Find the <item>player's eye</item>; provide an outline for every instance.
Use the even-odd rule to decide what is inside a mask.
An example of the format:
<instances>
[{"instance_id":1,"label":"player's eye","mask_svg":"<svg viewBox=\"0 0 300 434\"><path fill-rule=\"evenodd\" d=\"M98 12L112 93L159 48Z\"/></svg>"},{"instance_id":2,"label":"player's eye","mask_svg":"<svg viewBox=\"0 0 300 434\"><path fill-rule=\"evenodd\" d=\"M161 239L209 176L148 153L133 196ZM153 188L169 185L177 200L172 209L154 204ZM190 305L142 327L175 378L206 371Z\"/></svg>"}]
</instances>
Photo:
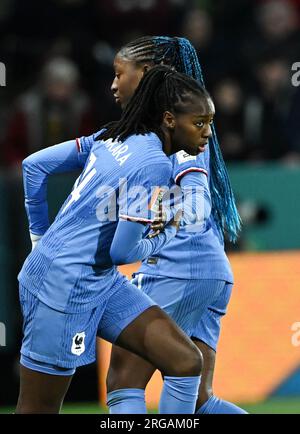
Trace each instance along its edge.
<instances>
[{"instance_id":1,"label":"player's eye","mask_svg":"<svg viewBox=\"0 0 300 434\"><path fill-rule=\"evenodd\" d=\"M202 122L197 122L195 125L199 128L203 128L204 124L204 122L200 121Z\"/></svg>"}]
</instances>

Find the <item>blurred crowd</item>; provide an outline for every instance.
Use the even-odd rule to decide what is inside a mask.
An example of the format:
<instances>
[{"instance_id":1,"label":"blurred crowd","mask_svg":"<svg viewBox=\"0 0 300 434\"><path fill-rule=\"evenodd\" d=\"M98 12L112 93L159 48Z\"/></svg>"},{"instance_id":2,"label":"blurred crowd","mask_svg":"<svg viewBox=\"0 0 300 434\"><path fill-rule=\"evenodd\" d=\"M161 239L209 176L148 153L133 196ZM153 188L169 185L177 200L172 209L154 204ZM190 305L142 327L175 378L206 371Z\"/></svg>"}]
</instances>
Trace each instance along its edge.
<instances>
[{"instance_id":1,"label":"blurred crowd","mask_svg":"<svg viewBox=\"0 0 300 434\"><path fill-rule=\"evenodd\" d=\"M110 87L114 72L112 66L114 55L122 45L132 39L147 34L182 36L188 38L197 50L206 80L206 85L216 104L216 127L226 161L247 161L278 160L292 164L300 164L300 87L292 86L292 65L300 59L300 0L47 0L0 0L0 61L6 64L8 86L0 88L0 167L18 167L22 159L36 150L78 136L90 134L107 121L118 118L120 113L111 96Z\"/></svg>"}]
</instances>

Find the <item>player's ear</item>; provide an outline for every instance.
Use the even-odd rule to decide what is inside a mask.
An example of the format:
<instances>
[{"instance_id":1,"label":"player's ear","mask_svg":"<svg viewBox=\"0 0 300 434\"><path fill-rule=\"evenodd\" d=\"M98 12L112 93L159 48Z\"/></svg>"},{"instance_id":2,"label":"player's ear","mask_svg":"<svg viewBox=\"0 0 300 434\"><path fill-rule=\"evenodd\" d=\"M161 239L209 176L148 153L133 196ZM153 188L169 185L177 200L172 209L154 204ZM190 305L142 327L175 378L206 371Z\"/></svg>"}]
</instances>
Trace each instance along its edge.
<instances>
[{"instance_id":1,"label":"player's ear","mask_svg":"<svg viewBox=\"0 0 300 434\"><path fill-rule=\"evenodd\" d=\"M145 64L143 67L143 74L144 74L151 69L151 66L149 64Z\"/></svg>"},{"instance_id":2,"label":"player's ear","mask_svg":"<svg viewBox=\"0 0 300 434\"><path fill-rule=\"evenodd\" d=\"M175 117L171 112L167 111L165 111L163 115L163 126L164 126L169 130L174 130L176 125L176 121Z\"/></svg>"}]
</instances>

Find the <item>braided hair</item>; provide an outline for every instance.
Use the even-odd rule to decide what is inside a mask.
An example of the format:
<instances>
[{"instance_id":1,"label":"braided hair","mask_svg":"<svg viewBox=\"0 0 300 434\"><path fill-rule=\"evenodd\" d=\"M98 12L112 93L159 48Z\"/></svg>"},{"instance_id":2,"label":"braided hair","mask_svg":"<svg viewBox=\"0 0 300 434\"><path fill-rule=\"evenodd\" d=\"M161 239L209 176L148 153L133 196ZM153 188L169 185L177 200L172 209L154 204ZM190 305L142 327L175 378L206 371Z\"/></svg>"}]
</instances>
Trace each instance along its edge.
<instances>
[{"instance_id":1,"label":"braided hair","mask_svg":"<svg viewBox=\"0 0 300 434\"><path fill-rule=\"evenodd\" d=\"M122 57L138 64L148 63L152 65L164 64L173 67L179 72L183 73L199 81L204 88L205 86L202 71L195 48L192 45L187 39L174 37L160 36L146 36L135 40L122 47L118 54ZM230 181L219 144L214 125L212 125L212 136L209 141L210 157L210 186L212 202L212 212L218 229L221 235L227 232L230 240L235 242L241 229L241 220L236 205L235 200Z\"/></svg>"},{"instance_id":2,"label":"braided hair","mask_svg":"<svg viewBox=\"0 0 300 434\"><path fill-rule=\"evenodd\" d=\"M161 128L164 111L170 111L175 114L184 113L188 112L188 102L193 102L196 97L206 99L210 98L208 92L201 86L199 82L190 77L180 73L167 66L160 65L152 68L146 73L140 82L134 94L125 108L119 121L111 122L103 127L106 129L100 133L97 139L105 140L110 139L122 141L131 135L146 134L152 132L156 133L164 144L164 134Z\"/></svg>"}]
</instances>

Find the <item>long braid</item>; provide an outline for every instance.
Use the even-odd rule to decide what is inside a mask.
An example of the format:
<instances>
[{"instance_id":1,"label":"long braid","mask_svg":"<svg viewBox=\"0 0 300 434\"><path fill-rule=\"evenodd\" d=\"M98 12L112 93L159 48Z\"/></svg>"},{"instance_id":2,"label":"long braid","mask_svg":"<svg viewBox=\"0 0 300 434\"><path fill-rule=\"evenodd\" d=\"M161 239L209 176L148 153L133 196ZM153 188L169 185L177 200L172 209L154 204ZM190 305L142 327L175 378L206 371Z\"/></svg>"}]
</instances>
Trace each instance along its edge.
<instances>
[{"instance_id":1,"label":"long braid","mask_svg":"<svg viewBox=\"0 0 300 434\"><path fill-rule=\"evenodd\" d=\"M196 79L205 87L202 71L196 51L189 41L184 38L176 38L164 36L146 36L138 39L128 44L121 49L119 54L122 56L138 63L149 63L154 65L161 64L172 66L178 71ZM212 201L212 210L218 229L222 235L226 230L231 241L236 241L239 232L241 228L241 220L236 205L229 177L218 141L214 125L212 127L212 137L209 142L210 144L210 186Z\"/></svg>"},{"instance_id":2,"label":"long braid","mask_svg":"<svg viewBox=\"0 0 300 434\"><path fill-rule=\"evenodd\" d=\"M211 171L210 182L210 186L212 198L212 210L214 217L219 229L224 233L226 231L231 241L236 241L238 234L241 229L241 220L236 205L234 196L226 167L219 144L214 124L212 126L212 137L210 140L210 167ZM184 66L184 70L179 70L185 73L200 81L203 87L205 86L201 67L195 50L188 40L184 38L175 38L178 39L180 64Z\"/></svg>"}]
</instances>

